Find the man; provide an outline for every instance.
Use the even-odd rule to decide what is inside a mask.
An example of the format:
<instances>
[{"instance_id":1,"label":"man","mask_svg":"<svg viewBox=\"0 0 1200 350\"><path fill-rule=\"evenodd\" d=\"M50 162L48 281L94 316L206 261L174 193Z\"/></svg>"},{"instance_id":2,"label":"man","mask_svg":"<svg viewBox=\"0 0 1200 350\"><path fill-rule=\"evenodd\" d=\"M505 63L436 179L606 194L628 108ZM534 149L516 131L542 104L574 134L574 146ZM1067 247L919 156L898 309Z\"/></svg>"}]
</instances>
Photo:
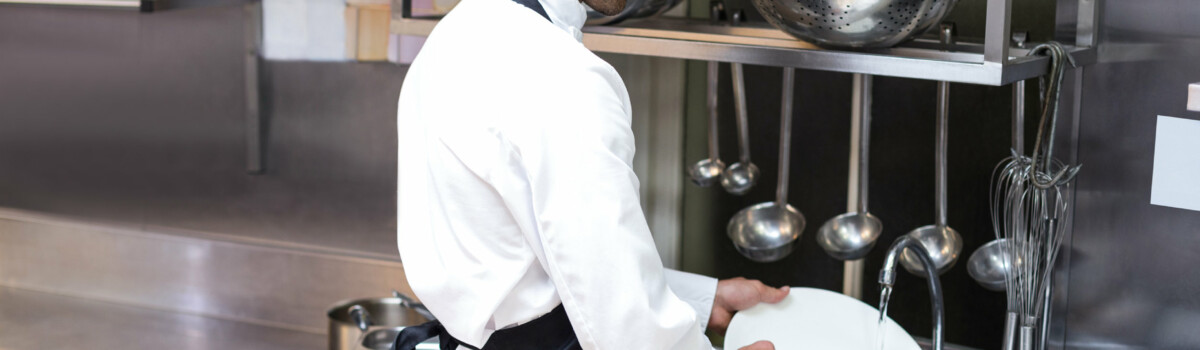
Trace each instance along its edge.
<instances>
[{"instance_id":1,"label":"man","mask_svg":"<svg viewBox=\"0 0 1200 350\"><path fill-rule=\"evenodd\" d=\"M631 167L634 152L629 95L615 70L581 45L585 8L576 0L464 0L436 26L407 74L398 104L398 244L410 286L440 322L407 328L397 342L399 350L407 350L433 335L440 335L443 349L688 349L712 349L703 333L706 327L722 334L734 312L765 302L779 302L788 292L745 279L717 280L663 269L639 204L638 181ZM623 9L625 0L584 0L589 5L609 14ZM773 349L769 342L759 342L746 349Z\"/></svg>"}]
</instances>

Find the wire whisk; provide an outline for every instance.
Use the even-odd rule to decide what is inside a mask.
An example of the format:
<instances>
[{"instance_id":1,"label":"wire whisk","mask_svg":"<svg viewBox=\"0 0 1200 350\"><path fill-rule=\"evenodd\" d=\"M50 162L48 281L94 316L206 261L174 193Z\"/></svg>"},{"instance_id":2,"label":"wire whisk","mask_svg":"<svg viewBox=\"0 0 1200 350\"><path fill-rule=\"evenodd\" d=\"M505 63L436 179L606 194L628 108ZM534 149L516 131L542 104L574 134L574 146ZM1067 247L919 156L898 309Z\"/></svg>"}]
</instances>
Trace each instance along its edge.
<instances>
[{"instance_id":1,"label":"wire whisk","mask_svg":"<svg viewBox=\"0 0 1200 350\"><path fill-rule=\"evenodd\" d=\"M1069 197L1071 183L1081 166L1068 166L1053 157L1054 143L1061 86L1067 63L1074 66L1074 62L1061 44L1051 42L1037 46L1030 51L1030 55L1044 54L1050 56L1051 72L1041 80L1042 109L1034 149L1030 156L1021 155L1015 144L1011 155L1000 162L993 172L989 198L991 202L993 229L999 239L1003 239L1009 271L1004 278L1010 315L1015 313L1020 326L1019 342L1021 350L1032 350L1036 337L1034 332L1042 321L1043 326L1047 320L1042 316L1050 297L1050 279L1066 231L1071 201ZM1043 342L1047 334L1041 334Z\"/></svg>"}]
</instances>

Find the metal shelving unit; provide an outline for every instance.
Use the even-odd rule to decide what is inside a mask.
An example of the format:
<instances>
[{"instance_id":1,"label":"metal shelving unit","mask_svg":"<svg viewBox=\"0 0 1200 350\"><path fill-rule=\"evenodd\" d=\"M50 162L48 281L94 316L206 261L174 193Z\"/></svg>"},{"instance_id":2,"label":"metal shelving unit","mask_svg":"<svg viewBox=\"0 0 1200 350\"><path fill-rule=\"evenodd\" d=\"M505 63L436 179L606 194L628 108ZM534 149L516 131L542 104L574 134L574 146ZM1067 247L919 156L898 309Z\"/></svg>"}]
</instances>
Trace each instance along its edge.
<instances>
[{"instance_id":1,"label":"metal shelving unit","mask_svg":"<svg viewBox=\"0 0 1200 350\"><path fill-rule=\"evenodd\" d=\"M592 26L584 28L583 44L591 50L601 52L785 67L983 85L1000 86L1041 76L1048 72L1049 58L1024 56L1029 50L1012 45L1011 17L1013 0L986 0L985 29L982 43L961 42L948 49L935 40L920 38L889 49L856 51L826 49L798 39L765 24L740 26L714 25L705 20L669 18L654 18L628 22L614 26ZM1081 106L1082 70L1099 59L1096 32L1103 0L1050 0L1056 3L1056 39L1064 44L1078 66L1064 84L1064 98L1060 103L1068 115L1073 131L1070 144L1077 145ZM426 37L438 22L437 18L422 18L412 15L411 0L393 0L392 33ZM861 299L864 261L848 261L844 266L844 293ZM849 187L856 187L858 168L852 164L848 179ZM848 203L852 209L857 200L856 194L848 190ZM1069 159L1072 164L1077 157L1076 148ZM1026 47L1033 47L1038 43L1027 43ZM864 113L861 108L852 113Z\"/></svg>"},{"instance_id":2,"label":"metal shelving unit","mask_svg":"<svg viewBox=\"0 0 1200 350\"><path fill-rule=\"evenodd\" d=\"M585 26L583 42L591 50L601 52L787 67L985 85L1000 86L1046 74L1048 59L1044 57L1025 57L1026 50L1009 46L1011 0L989 0L984 43L960 43L950 51L944 51L932 40L918 39L894 48L865 51L850 51L825 49L794 38L773 27L712 25L702 20L658 18L630 22L615 26ZM1076 42L1065 43L1078 64L1087 65L1096 62L1093 29L1096 13L1096 0L1077 0ZM427 36L439 20L433 18L415 18L405 14L412 13L401 8L391 25L391 32L404 35Z\"/></svg>"}]
</instances>

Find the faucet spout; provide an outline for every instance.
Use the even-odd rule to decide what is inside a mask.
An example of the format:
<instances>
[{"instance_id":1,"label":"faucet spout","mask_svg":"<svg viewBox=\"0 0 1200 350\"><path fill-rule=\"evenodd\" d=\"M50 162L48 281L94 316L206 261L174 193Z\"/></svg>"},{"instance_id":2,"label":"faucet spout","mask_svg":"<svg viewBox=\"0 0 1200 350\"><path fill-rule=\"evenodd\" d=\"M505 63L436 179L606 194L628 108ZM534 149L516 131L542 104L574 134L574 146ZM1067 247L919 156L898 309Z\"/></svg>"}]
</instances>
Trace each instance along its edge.
<instances>
[{"instance_id":1,"label":"faucet spout","mask_svg":"<svg viewBox=\"0 0 1200 350\"><path fill-rule=\"evenodd\" d=\"M932 307L933 327L933 350L943 350L944 332L944 310L942 289L936 267L928 252L919 241L905 234L897 239L888 250L883 267L880 272L879 283L885 288L890 288L894 285L896 277L896 266L898 255L908 249L917 256L924 269L926 280L928 281Z\"/></svg>"}]
</instances>

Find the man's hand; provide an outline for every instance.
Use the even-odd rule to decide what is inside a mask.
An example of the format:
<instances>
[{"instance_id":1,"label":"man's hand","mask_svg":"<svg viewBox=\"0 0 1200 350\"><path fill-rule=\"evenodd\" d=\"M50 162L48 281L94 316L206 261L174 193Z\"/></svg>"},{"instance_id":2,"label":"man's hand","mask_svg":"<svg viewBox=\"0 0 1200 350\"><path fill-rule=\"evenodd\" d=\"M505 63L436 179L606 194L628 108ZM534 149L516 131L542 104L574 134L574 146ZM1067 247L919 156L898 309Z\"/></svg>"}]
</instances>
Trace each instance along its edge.
<instances>
[{"instance_id":1,"label":"man's hand","mask_svg":"<svg viewBox=\"0 0 1200 350\"><path fill-rule=\"evenodd\" d=\"M755 306L762 302L773 304L783 300L791 288L785 287L778 289L765 285L759 281L739 277L718 281L717 290L713 303L713 307L707 328L723 336L735 312ZM759 342L742 349L758 350L763 349L771 350L773 346L768 342ZM762 347L764 343L766 347Z\"/></svg>"}]
</instances>

